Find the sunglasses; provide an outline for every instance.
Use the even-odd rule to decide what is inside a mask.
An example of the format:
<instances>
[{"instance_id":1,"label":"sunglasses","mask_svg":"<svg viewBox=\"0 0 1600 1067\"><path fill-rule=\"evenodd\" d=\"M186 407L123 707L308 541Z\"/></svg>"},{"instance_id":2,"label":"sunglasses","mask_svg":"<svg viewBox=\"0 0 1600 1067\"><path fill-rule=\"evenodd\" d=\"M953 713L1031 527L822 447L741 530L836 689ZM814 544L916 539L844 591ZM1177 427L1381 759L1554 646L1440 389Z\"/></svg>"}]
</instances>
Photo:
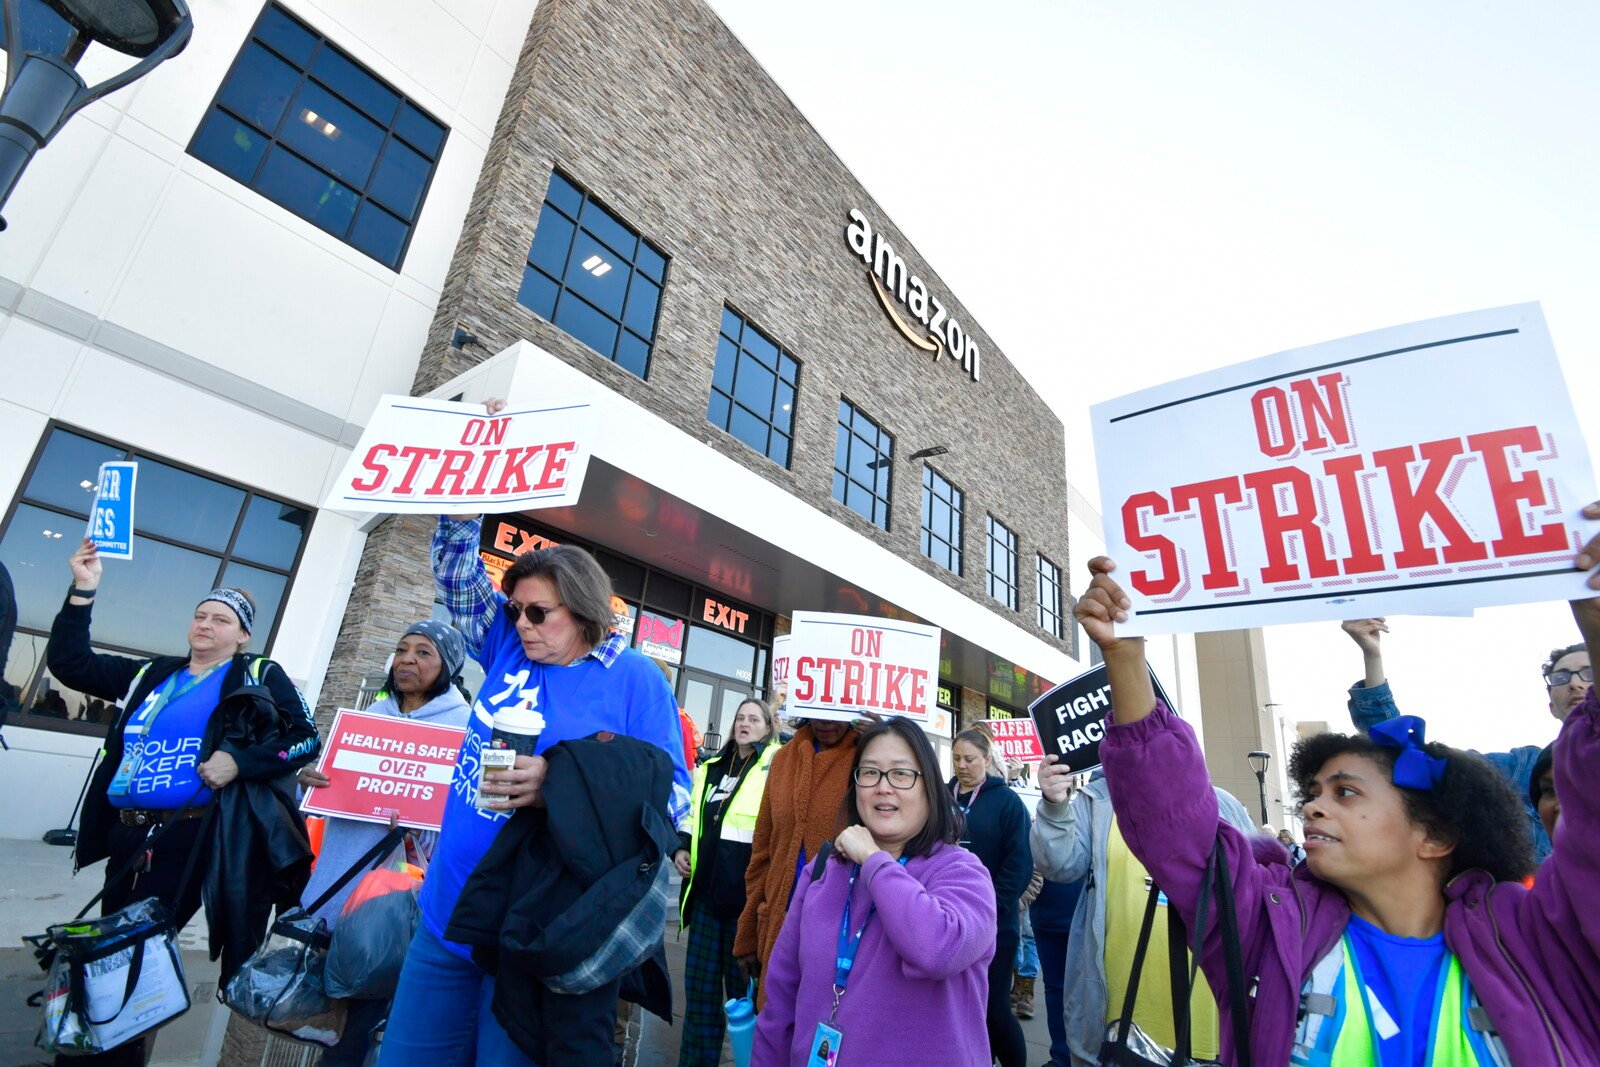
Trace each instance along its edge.
<instances>
[{"instance_id":1,"label":"sunglasses","mask_svg":"<svg viewBox=\"0 0 1600 1067\"><path fill-rule=\"evenodd\" d=\"M550 614L564 605L560 605L547 609L534 605L520 606L509 600L503 604L503 609L510 622L515 625L521 617L525 616L531 625L537 626L542 625Z\"/></svg>"}]
</instances>

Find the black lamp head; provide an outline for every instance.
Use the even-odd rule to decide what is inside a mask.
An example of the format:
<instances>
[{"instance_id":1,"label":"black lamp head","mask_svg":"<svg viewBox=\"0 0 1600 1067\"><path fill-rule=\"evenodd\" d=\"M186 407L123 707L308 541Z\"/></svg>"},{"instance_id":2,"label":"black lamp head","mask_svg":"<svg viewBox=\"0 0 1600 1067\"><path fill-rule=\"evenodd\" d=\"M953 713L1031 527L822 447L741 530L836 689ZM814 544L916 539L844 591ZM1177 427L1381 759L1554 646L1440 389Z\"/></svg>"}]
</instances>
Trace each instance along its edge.
<instances>
[{"instance_id":1,"label":"black lamp head","mask_svg":"<svg viewBox=\"0 0 1600 1067\"><path fill-rule=\"evenodd\" d=\"M84 41L93 41L119 52L136 57L146 57L158 49L189 22L189 12L183 0L45 0L46 5L74 27ZM176 50L181 51L186 39Z\"/></svg>"}]
</instances>

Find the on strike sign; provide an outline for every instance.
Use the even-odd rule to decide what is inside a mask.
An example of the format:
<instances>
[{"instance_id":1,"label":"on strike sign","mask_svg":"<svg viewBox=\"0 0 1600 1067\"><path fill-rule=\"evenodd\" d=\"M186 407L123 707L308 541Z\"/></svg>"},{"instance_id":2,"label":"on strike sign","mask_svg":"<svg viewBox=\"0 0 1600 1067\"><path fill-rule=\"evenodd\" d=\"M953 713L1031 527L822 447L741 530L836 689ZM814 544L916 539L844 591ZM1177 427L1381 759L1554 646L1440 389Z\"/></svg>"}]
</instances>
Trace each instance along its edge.
<instances>
[{"instance_id":1,"label":"on strike sign","mask_svg":"<svg viewBox=\"0 0 1600 1067\"><path fill-rule=\"evenodd\" d=\"M1117 631L1133 635L1252 627L1272 623L1413 613L1458 614L1473 607L1590 596L1571 560L1596 526L1577 511L1596 496L1593 471L1539 306L1528 304L1432 320L1270 356L1098 405L1092 410L1108 552L1115 559L1135 612Z\"/></svg>"},{"instance_id":2,"label":"on strike sign","mask_svg":"<svg viewBox=\"0 0 1600 1067\"><path fill-rule=\"evenodd\" d=\"M1033 721L1029 718L1007 718L982 720L981 725L985 727L993 738L1000 757L1008 763L1038 763L1043 761L1045 754Z\"/></svg>"},{"instance_id":3,"label":"on strike sign","mask_svg":"<svg viewBox=\"0 0 1600 1067\"><path fill-rule=\"evenodd\" d=\"M794 612L788 646L789 660L787 714L814 718L852 721L869 711L885 716L902 715L921 723L927 722L934 709L941 632L938 627L873 617L811 612Z\"/></svg>"},{"instance_id":4,"label":"on strike sign","mask_svg":"<svg viewBox=\"0 0 1600 1067\"><path fill-rule=\"evenodd\" d=\"M490 417L482 405L385 394L378 405L359 442L324 503L326 508L356 512L476 514L575 505L581 492L596 425L592 405L579 401L510 406Z\"/></svg>"},{"instance_id":5,"label":"on strike sign","mask_svg":"<svg viewBox=\"0 0 1600 1067\"><path fill-rule=\"evenodd\" d=\"M458 752L465 733L464 728L412 721L404 718L342 709L336 715L319 769L331 780L328 786L307 791L300 808L305 812L387 824L392 813L397 813L401 825L422 829L439 830Z\"/></svg>"},{"instance_id":6,"label":"on strike sign","mask_svg":"<svg viewBox=\"0 0 1600 1067\"><path fill-rule=\"evenodd\" d=\"M1102 664L1053 688L1030 705L1029 712L1036 727L1043 752L1060 757L1057 761L1078 772L1091 769L1100 763L1098 751L1111 710L1109 672ZM1176 709L1151 669L1150 678L1158 698L1169 708Z\"/></svg>"}]
</instances>

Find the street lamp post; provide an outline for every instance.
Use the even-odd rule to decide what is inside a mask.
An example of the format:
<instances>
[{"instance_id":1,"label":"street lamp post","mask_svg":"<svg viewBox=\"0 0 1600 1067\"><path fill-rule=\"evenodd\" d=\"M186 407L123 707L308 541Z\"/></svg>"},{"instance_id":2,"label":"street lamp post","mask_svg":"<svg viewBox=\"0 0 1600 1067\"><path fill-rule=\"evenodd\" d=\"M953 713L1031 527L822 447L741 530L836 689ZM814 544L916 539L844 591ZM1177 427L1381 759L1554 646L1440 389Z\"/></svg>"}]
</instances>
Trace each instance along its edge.
<instances>
[{"instance_id":1,"label":"street lamp post","mask_svg":"<svg viewBox=\"0 0 1600 1067\"><path fill-rule=\"evenodd\" d=\"M0 101L0 209L4 205L33 155L56 135L68 119L92 102L135 81L183 50L193 32L193 20L183 0L44 0L44 4L76 31L61 55L25 50L19 8L21 0L3 0L7 63L6 83ZM89 88L74 68L89 44L96 42L141 61Z\"/></svg>"},{"instance_id":2,"label":"street lamp post","mask_svg":"<svg viewBox=\"0 0 1600 1067\"><path fill-rule=\"evenodd\" d=\"M1250 752L1247 758L1258 780L1260 801L1261 823L1264 827L1270 823L1268 811L1266 792L1266 771L1271 758L1270 753L1258 750Z\"/></svg>"}]
</instances>

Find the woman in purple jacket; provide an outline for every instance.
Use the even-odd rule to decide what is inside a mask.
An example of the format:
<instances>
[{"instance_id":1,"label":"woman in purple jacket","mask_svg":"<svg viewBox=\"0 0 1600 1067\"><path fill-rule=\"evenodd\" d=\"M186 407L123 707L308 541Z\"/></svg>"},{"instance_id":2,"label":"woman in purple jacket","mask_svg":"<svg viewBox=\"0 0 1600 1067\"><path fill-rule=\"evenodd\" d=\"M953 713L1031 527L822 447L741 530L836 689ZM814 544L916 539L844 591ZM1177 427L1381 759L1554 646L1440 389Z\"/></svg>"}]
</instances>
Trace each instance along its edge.
<instances>
[{"instance_id":1,"label":"woman in purple jacket","mask_svg":"<svg viewBox=\"0 0 1600 1067\"><path fill-rule=\"evenodd\" d=\"M759 1016L751 1067L800 1067L815 1063L846 1065L937 1064L947 1067L991 1067L985 1020L988 965L996 949L996 902L988 871L973 854L958 846L960 818L942 787L937 759L921 727L898 715L866 729L857 746L842 830L795 892L766 971L766 1006Z\"/></svg>"},{"instance_id":2,"label":"woman in purple jacket","mask_svg":"<svg viewBox=\"0 0 1600 1067\"><path fill-rule=\"evenodd\" d=\"M1590 785L1600 774L1600 689L1567 718L1555 748L1555 778L1563 809L1555 846L1531 890L1516 882L1531 854L1517 799L1479 756L1423 741L1420 719L1361 739L1322 734L1297 745L1291 772L1302 792L1308 860L1294 869L1276 841L1247 837L1220 821L1200 749L1190 728L1156 700L1146 668L1142 640L1114 635L1131 604L1111 575L1115 565L1103 556L1089 563L1095 577L1075 613L1106 659L1112 686L1113 720L1100 750L1120 826L1129 845L1191 926L1213 842L1220 834L1233 878L1246 981L1255 991L1248 1028L1253 1064L1406 1065L1430 1063L1600 1064L1600 798ZM1201 962L1226 1012L1227 981L1215 914L1207 922ZM1592 655L1600 653L1600 599L1574 601L1571 608ZM1577 558L1585 570L1600 559L1599 536ZM1221 1059L1239 1063L1226 1019ZM1600 519L1600 503L1583 513ZM1587 585L1600 590L1600 572Z\"/></svg>"}]
</instances>

